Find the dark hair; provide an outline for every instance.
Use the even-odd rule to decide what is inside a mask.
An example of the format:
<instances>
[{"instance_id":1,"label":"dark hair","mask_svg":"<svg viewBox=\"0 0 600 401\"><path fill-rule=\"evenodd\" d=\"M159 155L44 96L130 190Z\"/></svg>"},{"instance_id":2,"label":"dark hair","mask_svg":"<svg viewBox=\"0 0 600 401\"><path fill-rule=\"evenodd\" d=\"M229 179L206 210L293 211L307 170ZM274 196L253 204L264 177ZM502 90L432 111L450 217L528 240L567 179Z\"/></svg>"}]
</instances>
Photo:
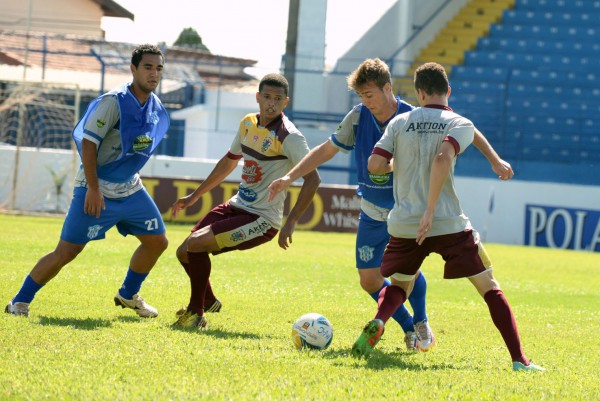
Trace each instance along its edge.
<instances>
[{"instance_id":1,"label":"dark hair","mask_svg":"<svg viewBox=\"0 0 600 401\"><path fill-rule=\"evenodd\" d=\"M138 46L133 50L131 59L131 63L137 68L144 54L149 54L160 55L164 63L164 56L161 50L158 46L150 44L143 44Z\"/></svg>"},{"instance_id":2,"label":"dark hair","mask_svg":"<svg viewBox=\"0 0 600 401\"><path fill-rule=\"evenodd\" d=\"M259 93L265 85L283 88L285 96L287 97L289 89L289 84L287 80L283 75L276 73L271 73L264 76L261 80L259 84Z\"/></svg>"},{"instance_id":3,"label":"dark hair","mask_svg":"<svg viewBox=\"0 0 600 401\"><path fill-rule=\"evenodd\" d=\"M414 84L417 91L421 89L428 95L445 95L448 93L449 83L444 67L437 63L431 61L420 66L415 70L414 79Z\"/></svg>"},{"instance_id":4,"label":"dark hair","mask_svg":"<svg viewBox=\"0 0 600 401\"><path fill-rule=\"evenodd\" d=\"M387 82L391 84L391 74L388 66L385 62L378 58L374 59L367 59L360 64L358 68L351 73L347 78L347 84L349 89L356 91L369 82L374 82L381 90Z\"/></svg>"}]
</instances>

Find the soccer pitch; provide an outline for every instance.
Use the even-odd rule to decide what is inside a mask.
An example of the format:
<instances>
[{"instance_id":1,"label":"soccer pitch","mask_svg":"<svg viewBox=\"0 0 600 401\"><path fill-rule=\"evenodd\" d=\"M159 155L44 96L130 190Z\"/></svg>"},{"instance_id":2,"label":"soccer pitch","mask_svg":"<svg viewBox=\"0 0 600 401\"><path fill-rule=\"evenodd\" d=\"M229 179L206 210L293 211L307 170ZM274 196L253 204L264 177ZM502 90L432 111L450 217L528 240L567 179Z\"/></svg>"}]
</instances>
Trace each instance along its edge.
<instances>
[{"instance_id":1,"label":"soccer pitch","mask_svg":"<svg viewBox=\"0 0 600 401\"><path fill-rule=\"evenodd\" d=\"M491 244L486 245L495 267L494 271L515 313L525 353L548 371L534 374L512 372L509 354L492 322L485 303L467 280L442 280L442 258L430 255L423 269L428 281L428 315L439 344L429 353L407 353L399 326L390 320L384 336L367 361L349 358L349 350L365 323L373 317L377 306L360 288L354 265L354 235L297 231L291 248L283 252L274 241L249 251L229 253L213 257L212 284L224 307L219 314L207 314L209 329L204 332L171 330L177 308L188 303L189 280L175 258L175 250L191 227L169 224L166 231L171 244L142 287L141 295L160 311L157 319L142 320L132 311L115 307L112 299L122 281L137 241L134 237L122 238L113 228L105 241L95 241L39 293L32 305L29 319L2 314L0 321L0 399L195 400L366 400L381 399L460 400L600 400L599 368L600 364L600 254ZM16 293L35 262L56 245L63 222L58 218L0 215L1 238L0 301L7 303ZM307 312L319 312L334 324L333 344L325 351L297 351L290 340L293 320Z\"/></svg>"}]
</instances>

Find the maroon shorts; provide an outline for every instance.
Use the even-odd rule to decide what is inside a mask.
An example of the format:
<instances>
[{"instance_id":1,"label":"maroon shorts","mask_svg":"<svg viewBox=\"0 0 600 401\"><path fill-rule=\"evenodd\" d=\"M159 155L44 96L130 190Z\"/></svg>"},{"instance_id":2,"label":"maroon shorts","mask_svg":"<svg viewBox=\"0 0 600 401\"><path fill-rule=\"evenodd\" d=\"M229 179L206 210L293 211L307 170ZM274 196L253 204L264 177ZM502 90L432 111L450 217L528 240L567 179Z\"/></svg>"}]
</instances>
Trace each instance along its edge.
<instances>
[{"instance_id":1,"label":"maroon shorts","mask_svg":"<svg viewBox=\"0 0 600 401\"><path fill-rule=\"evenodd\" d=\"M407 275L414 275L420 268L425 258L432 252L440 254L445 261L444 272L444 278L448 279L468 277L481 273L491 267L491 262L483 246L480 242L478 233L473 230L466 230L462 232L451 234L429 237L420 245L413 239L391 237L384 254L381 268L381 272L384 277L389 277L396 273Z\"/></svg>"},{"instance_id":2,"label":"maroon shorts","mask_svg":"<svg viewBox=\"0 0 600 401\"><path fill-rule=\"evenodd\" d=\"M243 250L250 249L267 242L273 239L278 232L278 229L274 228L269 221L260 216L235 207L226 202L215 207L199 222L193 227L192 233L209 225L221 250L213 253L216 254L233 250Z\"/></svg>"}]
</instances>

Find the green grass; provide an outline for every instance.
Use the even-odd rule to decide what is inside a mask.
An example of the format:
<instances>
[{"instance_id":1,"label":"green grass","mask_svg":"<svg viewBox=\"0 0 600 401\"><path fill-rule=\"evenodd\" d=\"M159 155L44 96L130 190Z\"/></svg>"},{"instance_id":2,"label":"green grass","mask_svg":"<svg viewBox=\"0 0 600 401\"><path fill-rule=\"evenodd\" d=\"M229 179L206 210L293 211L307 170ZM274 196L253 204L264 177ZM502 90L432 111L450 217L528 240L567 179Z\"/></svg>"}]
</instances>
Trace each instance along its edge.
<instances>
[{"instance_id":1,"label":"green grass","mask_svg":"<svg viewBox=\"0 0 600 401\"><path fill-rule=\"evenodd\" d=\"M353 259L354 235L346 234L296 232L293 247L283 252L274 242L249 251L228 253L213 258L212 284L224 306L221 313L208 315L209 329L202 333L169 329L177 309L188 302L189 281L173 255L176 247L187 235L189 226L168 225L170 245L143 286L141 294L161 312L155 320L140 320L132 311L114 307L112 299L123 279L136 239L122 237L112 229L105 241L95 241L39 293L32 305L29 319L0 314L0 399L87 399L107 400L194 399L219 400L372 400L376 399L467 400L600 400L598 374L600 342L600 254L490 244L486 247L495 264L495 274L515 312L526 354L549 370L541 374L512 373L510 357L489 316L487 307L467 280L442 280L442 260L435 255L428 258L424 267L428 282L428 314L439 344L431 353L406 353L400 328L391 320L382 339L367 362L350 359L349 351L364 324L374 316L376 305L359 287ZM0 215L1 239L0 292L5 303L12 298L37 259L55 247L62 225L62 219ZM307 312L320 312L332 322L335 334L331 347L324 351L296 351L291 342L291 325L296 318Z\"/></svg>"}]
</instances>

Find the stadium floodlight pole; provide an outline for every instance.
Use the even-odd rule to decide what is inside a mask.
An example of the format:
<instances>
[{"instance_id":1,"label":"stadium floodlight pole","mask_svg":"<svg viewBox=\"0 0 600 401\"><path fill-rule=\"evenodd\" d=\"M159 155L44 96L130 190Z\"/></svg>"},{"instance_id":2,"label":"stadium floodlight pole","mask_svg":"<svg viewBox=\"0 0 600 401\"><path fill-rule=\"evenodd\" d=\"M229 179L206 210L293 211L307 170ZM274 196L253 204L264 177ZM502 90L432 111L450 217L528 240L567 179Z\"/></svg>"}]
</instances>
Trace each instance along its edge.
<instances>
[{"instance_id":1,"label":"stadium floodlight pole","mask_svg":"<svg viewBox=\"0 0 600 401\"><path fill-rule=\"evenodd\" d=\"M18 180L20 157L20 147L24 133L25 112L26 112L25 106L23 102L20 102L18 110L18 123L16 139L15 163L13 171L13 177L11 199L10 206L13 210L16 206L16 199ZM29 0L28 5L28 11L24 59L23 66L22 85L21 90L25 92L26 81L29 49L29 40L31 27L32 11L32 0Z\"/></svg>"}]
</instances>

